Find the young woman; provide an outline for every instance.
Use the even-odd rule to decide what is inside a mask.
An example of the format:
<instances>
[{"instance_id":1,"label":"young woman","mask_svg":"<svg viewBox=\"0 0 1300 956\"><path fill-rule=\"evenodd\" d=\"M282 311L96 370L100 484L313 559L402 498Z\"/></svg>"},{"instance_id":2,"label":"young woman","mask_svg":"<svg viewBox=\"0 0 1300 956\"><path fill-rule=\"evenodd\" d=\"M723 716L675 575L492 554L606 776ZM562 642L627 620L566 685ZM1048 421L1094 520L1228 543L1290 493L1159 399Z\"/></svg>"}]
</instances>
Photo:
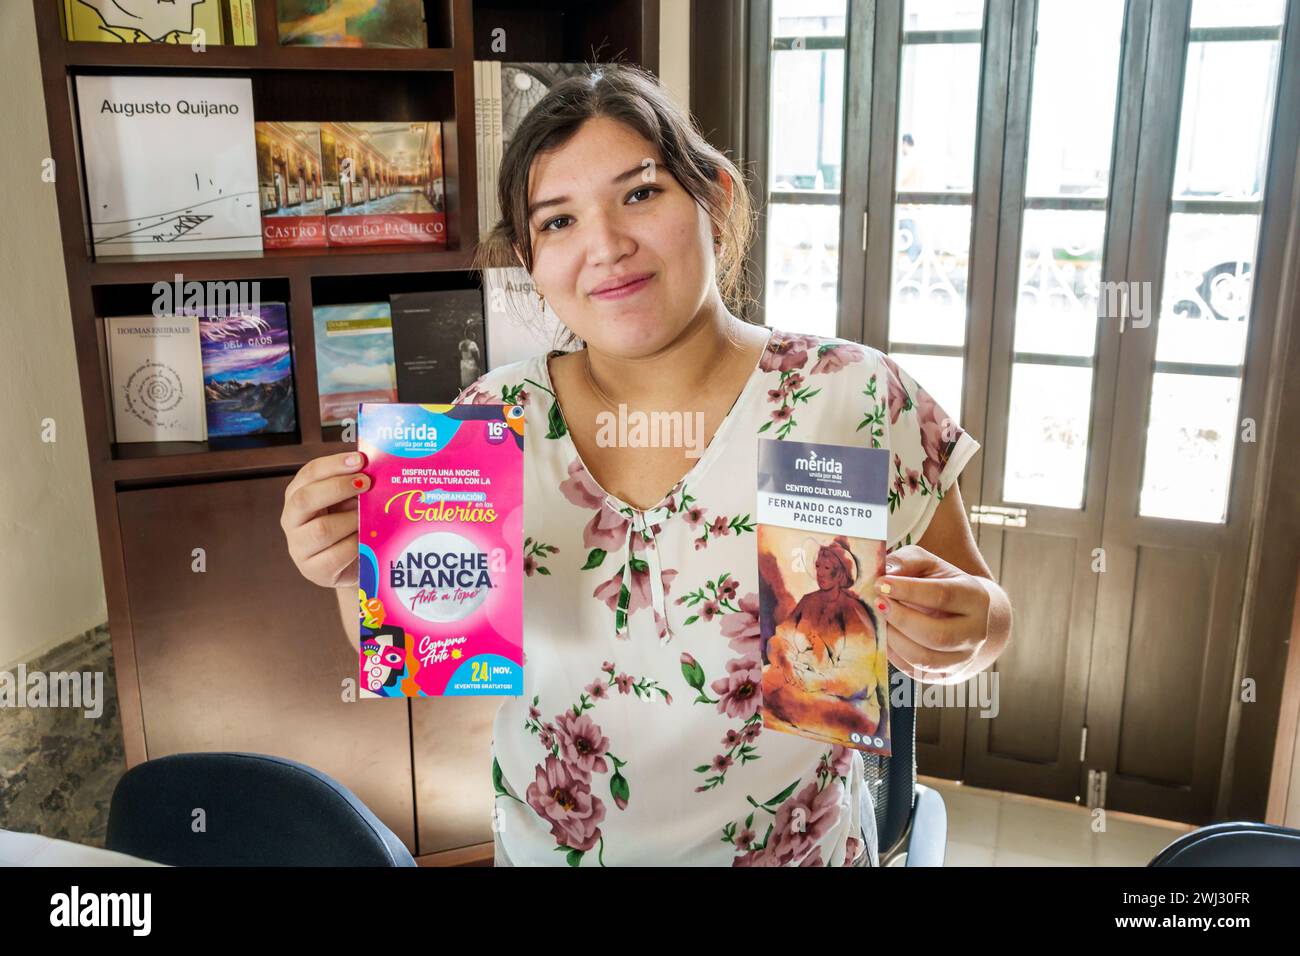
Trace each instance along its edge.
<instances>
[{"instance_id":1,"label":"young woman","mask_svg":"<svg viewBox=\"0 0 1300 956\"><path fill-rule=\"evenodd\" d=\"M503 217L480 248L482 265L523 265L579 347L493 369L460 394L458 402L507 402L525 406L525 694L502 701L493 733L497 865L879 865L875 818L860 751L764 727L755 521L757 447L766 438L876 446L891 450L887 567L872 596L887 625L887 660L914 681L957 683L991 665L1009 641L1010 606L976 549L955 478L978 447L905 372L878 351L846 340L787 332L742 322L741 282L752 220L745 186L734 164L710 146L647 72L613 65L557 85L526 117L503 157L499 188ZM345 628L357 641L357 494L369 486L357 452L309 462L287 489L283 518L290 554L309 581L337 589ZM659 412L702 423L702 434L673 443L610 440L621 408L625 421Z\"/></svg>"}]
</instances>

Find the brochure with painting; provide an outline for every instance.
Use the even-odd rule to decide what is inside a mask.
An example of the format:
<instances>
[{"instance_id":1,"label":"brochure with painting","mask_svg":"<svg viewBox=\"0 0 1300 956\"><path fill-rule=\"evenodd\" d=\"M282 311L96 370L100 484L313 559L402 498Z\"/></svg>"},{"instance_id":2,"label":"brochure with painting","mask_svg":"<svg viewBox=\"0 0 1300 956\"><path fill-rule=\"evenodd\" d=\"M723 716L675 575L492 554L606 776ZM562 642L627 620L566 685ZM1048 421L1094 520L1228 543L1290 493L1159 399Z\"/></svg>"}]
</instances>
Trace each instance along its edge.
<instances>
[{"instance_id":1,"label":"brochure with painting","mask_svg":"<svg viewBox=\"0 0 1300 956\"><path fill-rule=\"evenodd\" d=\"M362 698L453 696L517 696L522 693L523 485L524 409L518 404L370 404L360 405L358 444L371 485L359 498L359 553L360 685Z\"/></svg>"},{"instance_id":2,"label":"brochure with painting","mask_svg":"<svg viewBox=\"0 0 1300 956\"><path fill-rule=\"evenodd\" d=\"M760 438L758 462L757 538L760 592L760 633L762 657L762 714L765 727L884 755L891 754L886 628L874 605L874 582L883 573L887 539L889 450L884 449Z\"/></svg>"}]
</instances>

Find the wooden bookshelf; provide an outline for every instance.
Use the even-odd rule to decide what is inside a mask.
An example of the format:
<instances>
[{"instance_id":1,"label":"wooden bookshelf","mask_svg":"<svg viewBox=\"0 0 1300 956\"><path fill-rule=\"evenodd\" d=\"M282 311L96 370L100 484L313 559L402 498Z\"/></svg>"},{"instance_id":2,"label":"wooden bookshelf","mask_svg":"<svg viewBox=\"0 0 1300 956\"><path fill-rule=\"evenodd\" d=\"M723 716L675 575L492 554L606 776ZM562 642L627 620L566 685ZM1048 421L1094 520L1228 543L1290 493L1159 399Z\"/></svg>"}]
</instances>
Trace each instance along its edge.
<instances>
[{"instance_id":1,"label":"wooden bookshelf","mask_svg":"<svg viewBox=\"0 0 1300 956\"><path fill-rule=\"evenodd\" d=\"M529 61L622 60L658 70L658 0L425 0L429 50L282 48L277 41L275 0L257 0L256 46L128 45L64 40L61 0L33 0L76 355L127 765L182 751L247 750L281 755L315 766L351 787L426 865L490 862L490 740L498 698L342 703L341 682L356 666L338 628L335 595L303 580L288 557L278 520L287 481L310 459L344 450L338 428L321 428L317 395L312 306L386 297L392 291L479 287L471 263L477 236L473 63L477 59ZM273 251L225 256L93 259L74 98L75 75L122 73L171 76L234 75L251 78L257 120L441 120L448 244ZM260 281L263 300L288 302L298 428L296 434L218 438L202 443L113 444L102 316L148 312L149 287L180 272L185 280ZM493 30L505 30L506 52L492 52ZM196 549L202 549L205 570L196 571Z\"/></svg>"}]
</instances>

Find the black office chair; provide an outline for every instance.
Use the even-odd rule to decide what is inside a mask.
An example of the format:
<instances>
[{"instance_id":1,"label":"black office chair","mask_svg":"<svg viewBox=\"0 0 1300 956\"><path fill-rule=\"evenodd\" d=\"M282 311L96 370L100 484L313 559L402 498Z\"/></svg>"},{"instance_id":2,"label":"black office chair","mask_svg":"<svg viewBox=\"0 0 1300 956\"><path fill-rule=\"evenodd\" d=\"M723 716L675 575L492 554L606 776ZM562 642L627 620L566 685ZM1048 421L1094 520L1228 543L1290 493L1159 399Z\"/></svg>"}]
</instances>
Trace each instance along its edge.
<instances>
[{"instance_id":1,"label":"black office chair","mask_svg":"<svg viewBox=\"0 0 1300 956\"><path fill-rule=\"evenodd\" d=\"M105 847L148 860L179 866L416 866L415 861L398 837L346 787L319 771L293 760L253 753L212 752L179 754L151 760L131 768L118 782L111 801ZM197 810L202 810L203 827L195 832Z\"/></svg>"},{"instance_id":2,"label":"black office chair","mask_svg":"<svg viewBox=\"0 0 1300 956\"><path fill-rule=\"evenodd\" d=\"M901 857L905 866L943 867L946 844L946 808L940 792L916 783L915 735L915 712L912 705L895 706L891 704L891 756L863 754L865 777L873 799L877 828L880 864L885 867ZM889 688L893 688L898 680L912 684L906 699L912 700L917 689L913 681L889 664Z\"/></svg>"},{"instance_id":3,"label":"black office chair","mask_svg":"<svg viewBox=\"0 0 1300 956\"><path fill-rule=\"evenodd\" d=\"M1152 859L1149 866L1184 867L1225 867L1300 866L1300 830L1268 824L1247 822L1225 822L1205 826L1180 836Z\"/></svg>"}]
</instances>

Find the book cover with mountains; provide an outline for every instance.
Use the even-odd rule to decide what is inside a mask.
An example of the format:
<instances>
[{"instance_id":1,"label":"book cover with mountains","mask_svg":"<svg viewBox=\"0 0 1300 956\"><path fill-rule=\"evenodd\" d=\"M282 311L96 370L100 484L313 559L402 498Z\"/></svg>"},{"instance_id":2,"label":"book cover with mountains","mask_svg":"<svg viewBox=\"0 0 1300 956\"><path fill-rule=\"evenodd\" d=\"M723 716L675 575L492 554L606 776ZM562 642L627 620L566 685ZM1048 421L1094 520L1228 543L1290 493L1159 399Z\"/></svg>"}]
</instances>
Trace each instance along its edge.
<instances>
[{"instance_id":1,"label":"book cover with mountains","mask_svg":"<svg viewBox=\"0 0 1300 956\"><path fill-rule=\"evenodd\" d=\"M268 302L226 310L214 315L199 315L199 322L208 433L209 437L294 432L297 427L294 385L286 304Z\"/></svg>"}]
</instances>

